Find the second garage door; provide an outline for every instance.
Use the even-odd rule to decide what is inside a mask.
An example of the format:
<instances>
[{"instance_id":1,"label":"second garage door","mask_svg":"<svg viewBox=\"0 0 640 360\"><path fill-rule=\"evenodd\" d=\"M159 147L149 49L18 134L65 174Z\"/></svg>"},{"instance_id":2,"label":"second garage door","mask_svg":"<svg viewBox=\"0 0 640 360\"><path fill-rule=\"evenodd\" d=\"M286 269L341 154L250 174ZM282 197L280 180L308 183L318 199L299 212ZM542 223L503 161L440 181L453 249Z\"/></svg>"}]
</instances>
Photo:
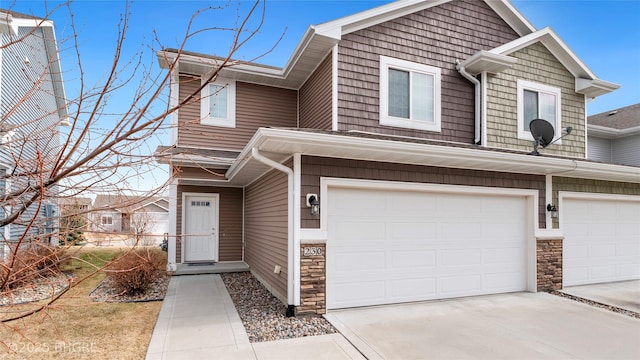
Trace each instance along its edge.
<instances>
[{"instance_id":1,"label":"second garage door","mask_svg":"<svg viewBox=\"0 0 640 360\"><path fill-rule=\"evenodd\" d=\"M627 199L616 199L598 198L590 199L566 198L563 202L562 209L563 225L565 238L563 244L563 285L568 286L637 279L640 279L640 201L634 201L630 195Z\"/></svg>"},{"instance_id":2,"label":"second garage door","mask_svg":"<svg viewBox=\"0 0 640 360\"><path fill-rule=\"evenodd\" d=\"M464 194L343 188L329 188L327 192L328 199L327 228L327 308L331 309L465 296L526 290L527 272L527 255L526 244L527 222L527 197L472 194Z\"/></svg>"}]
</instances>

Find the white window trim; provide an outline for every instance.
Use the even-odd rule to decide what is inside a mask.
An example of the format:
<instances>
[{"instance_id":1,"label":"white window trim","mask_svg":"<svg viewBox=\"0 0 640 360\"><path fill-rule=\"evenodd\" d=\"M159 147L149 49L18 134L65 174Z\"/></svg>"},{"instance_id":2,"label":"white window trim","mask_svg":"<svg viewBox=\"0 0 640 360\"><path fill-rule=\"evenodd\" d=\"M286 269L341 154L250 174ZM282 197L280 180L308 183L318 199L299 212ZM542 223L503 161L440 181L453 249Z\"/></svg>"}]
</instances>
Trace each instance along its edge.
<instances>
[{"instance_id":1,"label":"white window trim","mask_svg":"<svg viewBox=\"0 0 640 360\"><path fill-rule=\"evenodd\" d=\"M10 241L11 233L10 228L11 224L6 224L3 229L3 234L5 242L3 242L0 246L7 245L4 251L8 251L8 243ZM10 178L5 178L5 185L4 189L0 189L0 191L5 198L10 192L12 184ZM5 205L3 211L4 209L5 216L10 215L12 210L12 205ZM4 164L0 163L0 169L5 170L5 174L8 174L10 170L9 166ZM4 252L6 256L9 252Z\"/></svg>"},{"instance_id":2,"label":"white window trim","mask_svg":"<svg viewBox=\"0 0 640 360\"><path fill-rule=\"evenodd\" d=\"M201 124L222 127L235 128L236 122L236 80L218 79L203 87L201 94ZM216 118L210 117L209 105L210 93L210 85L226 86L228 90L227 104L228 118ZM202 82L204 85L204 80Z\"/></svg>"},{"instance_id":3,"label":"white window trim","mask_svg":"<svg viewBox=\"0 0 640 360\"><path fill-rule=\"evenodd\" d=\"M558 139L562 135L561 102L561 90L560 88L547 85L524 80L517 80L517 118L518 138L524 140L531 140L533 139L529 130L524 128L524 90L528 90L551 94L556 97L556 123L553 124L555 131L554 139ZM561 140L556 143L561 144Z\"/></svg>"},{"instance_id":4,"label":"white window trim","mask_svg":"<svg viewBox=\"0 0 640 360\"><path fill-rule=\"evenodd\" d=\"M436 67L397 59L384 56L380 56L380 94L379 123L383 125L413 129L440 132L441 130L441 69ZM434 80L434 121L432 122L394 117L388 115L388 72L389 68L421 73L433 76Z\"/></svg>"},{"instance_id":5,"label":"white window trim","mask_svg":"<svg viewBox=\"0 0 640 360\"><path fill-rule=\"evenodd\" d=\"M113 225L113 215L102 215L101 218L101 224L104 225ZM108 219L110 219L110 223L104 221Z\"/></svg>"}]
</instances>

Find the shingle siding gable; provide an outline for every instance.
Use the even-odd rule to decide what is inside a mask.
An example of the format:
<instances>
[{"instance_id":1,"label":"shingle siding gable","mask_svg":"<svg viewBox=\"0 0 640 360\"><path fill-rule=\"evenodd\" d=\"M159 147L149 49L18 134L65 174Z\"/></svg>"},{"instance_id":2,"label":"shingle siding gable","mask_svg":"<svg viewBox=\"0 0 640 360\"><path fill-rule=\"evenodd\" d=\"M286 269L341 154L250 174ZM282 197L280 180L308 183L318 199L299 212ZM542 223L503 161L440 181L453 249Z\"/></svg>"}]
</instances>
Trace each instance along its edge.
<instances>
[{"instance_id":1,"label":"shingle siding gable","mask_svg":"<svg viewBox=\"0 0 640 360\"><path fill-rule=\"evenodd\" d=\"M482 1L457 0L345 35L338 45L338 130L354 130L369 131L387 134L418 137L467 143L472 143L474 138L474 87L456 71L456 60L462 60L481 50L488 50L518 38L517 33L506 24L495 12ZM440 133L383 126L379 126L379 60L381 55L442 68L442 129Z\"/></svg>"},{"instance_id":2,"label":"shingle siding gable","mask_svg":"<svg viewBox=\"0 0 640 360\"><path fill-rule=\"evenodd\" d=\"M487 75L487 146L517 150L527 151L532 149L532 141L518 139L517 122L517 80L525 80L560 88L561 92L561 127L571 126L573 130L571 135L562 139L562 144L556 144L545 149L543 153L580 158L585 158L585 96L575 92L575 77L540 43L536 43L530 46L517 51L509 55L518 59L517 63L510 69L496 75Z\"/></svg>"}]
</instances>

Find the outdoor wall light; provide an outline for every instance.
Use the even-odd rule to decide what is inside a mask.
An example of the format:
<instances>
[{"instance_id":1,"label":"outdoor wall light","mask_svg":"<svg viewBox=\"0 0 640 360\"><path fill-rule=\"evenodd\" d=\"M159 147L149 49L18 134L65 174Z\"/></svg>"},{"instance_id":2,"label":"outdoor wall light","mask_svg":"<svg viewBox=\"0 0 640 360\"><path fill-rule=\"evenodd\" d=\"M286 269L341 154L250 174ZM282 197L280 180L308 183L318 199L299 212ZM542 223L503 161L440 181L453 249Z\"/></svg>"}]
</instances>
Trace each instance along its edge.
<instances>
[{"instance_id":1,"label":"outdoor wall light","mask_svg":"<svg viewBox=\"0 0 640 360\"><path fill-rule=\"evenodd\" d=\"M558 218L558 211L557 206L552 204L548 204L547 207L547 211L550 212L551 216L551 218Z\"/></svg>"},{"instance_id":2,"label":"outdoor wall light","mask_svg":"<svg viewBox=\"0 0 640 360\"><path fill-rule=\"evenodd\" d=\"M320 208L318 200L317 194L307 194L306 197L307 201L307 205L310 209L310 214L313 215L318 215L320 211Z\"/></svg>"}]
</instances>

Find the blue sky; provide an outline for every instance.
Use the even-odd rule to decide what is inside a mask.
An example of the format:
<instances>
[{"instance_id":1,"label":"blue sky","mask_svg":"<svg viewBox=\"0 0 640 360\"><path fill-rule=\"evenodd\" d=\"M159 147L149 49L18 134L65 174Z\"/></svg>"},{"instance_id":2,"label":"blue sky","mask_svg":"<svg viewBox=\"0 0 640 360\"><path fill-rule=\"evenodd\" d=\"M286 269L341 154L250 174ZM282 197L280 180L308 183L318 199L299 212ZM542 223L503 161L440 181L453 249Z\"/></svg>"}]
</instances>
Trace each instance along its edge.
<instances>
[{"instance_id":1,"label":"blue sky","mask_svg":"<svg viewBox=\"0 0 640 360\"><path fill-rule=\"evenodd\" d=\"M640 102L640 0L512 0L513 5L538 29L548 26L554 29L568 45L599 78L622 85L621 89L588 103L588 114L594 114ZM283 66L309 25L328 21L390 2L391 1L268 0L265 23L259 36L239 53L240 57L249 59L268 50L284 32L284 37L275 50L258 61L277 66ZM236 16L236 1L160 1L138 0L132 4L132 22L128 41L129 51L139 50L141 43L148 43L152 37L152 30L156 30L164 46L173 47L184 32L187 20L195 10L208 6L227 6L204 17L201 23L232 24ZM77 0L73 5L76 21L83 28L80 37L85 65L99 74L108 63L113 52L113 46L118 17L124 8L124 1L109 1ZM188 50L223 55L227 48L229 33L207 33L197 38L187 46ZM12 1L0 0L1 7L38 15L44 12L44 1L19 0L12 6ZM53 16L60 40L69 35L67 14L62 11ZM242 0L242 8L246 9L251 2ZM59 2L48 1L50 7Z\"/></svg>"},{"instance_id":2,"label":"blue sky","mask_svg":"<svg viewBox=\"0 0 640 360\"><path fill-rule=\"evenodd\" d=\"M601 79L622 85L620 89L588 103L587 113L591 115L640 102L640 0L512 0L512 4L538 29L550 26L589 68ZM325 22L391 2L387 1L281 0L267 0L265 21L260 33L236 54L237 59L249 60L268 51L283 34L282 40L273 51L260 58L258 62L283 67L309 25ZM131 6L132 19L124 53L125 57L141 51L148 64L158 71L157 62L149 46L154 36L154 29L163 47L175 47L184 34L188 20L196 10L209 6L221 7L202 15L196 25L233 26L238 17L238 1L163 1L137 0ZM80 52L91 82L99 80L108 68L113 57L118 20L125 7L125 2L121 0L102 1L88 0L76 0L72 5L76 25L79 29ZM191 40L186 47L187 50L225 56L232 33L221 31L203 34ZM45 12L45 1L19 0L0 0L1 8L42 16ZM55 23L58 40L62 41L70 36L68 11L55 12L52 18ZM62 59L68 97L73 97L78 88L73 82L75 65L63 54ZM126 92L114 98L114 103L126 103L129 96ZM240 13L246 11L252 2L240 1ZM46 5L50 8L61 2L49 0ZM69 46L63 42L61 49ZM149 144L151 150L156 144ZM168 134L164 136L168 143Z\"/></svg>"}]
</instances>

